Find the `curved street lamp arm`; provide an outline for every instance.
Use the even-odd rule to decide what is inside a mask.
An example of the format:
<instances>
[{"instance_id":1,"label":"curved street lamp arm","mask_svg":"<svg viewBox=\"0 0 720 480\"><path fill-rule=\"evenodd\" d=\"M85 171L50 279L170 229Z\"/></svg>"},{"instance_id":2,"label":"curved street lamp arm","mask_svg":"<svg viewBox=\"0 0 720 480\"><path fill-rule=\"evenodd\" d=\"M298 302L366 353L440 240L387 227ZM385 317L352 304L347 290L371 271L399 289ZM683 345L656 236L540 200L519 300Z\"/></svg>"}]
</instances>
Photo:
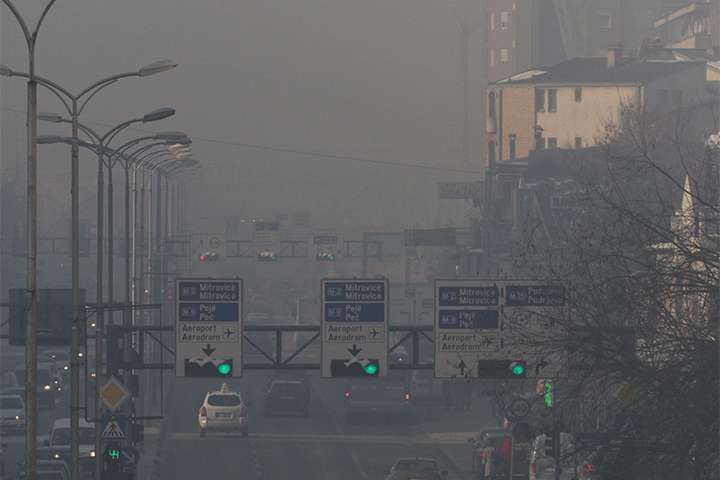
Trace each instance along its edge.
<instances>
[{"instance_id":1,"label":"curved street lamp arm","mask_svg":"<svg viewBox=\"0 0 720 480\"><path fill-rule=\"evenodd\" d=\"M72 115L72 108L66 99L73 101L77 98L73 94L58 84L47 78L35 75L35 81L46 88L58 98L59 98L65 107L69 115ZM13 71L11 76L15 76L29 79L30 77L29 73L25 72ZM68 98L63 97L60 93L61 93Z\"/></svg>"},{"instance_id":2,"label":"curved street lamp arm","mask_svg":"<svg viewBox=\"0 0 720 480\"><path fill-rule=\"evenodd\" d=\"M36 32L31 33L27 25L22 17L20 13L15 6L10 0L2 0L5 5L9 8L11 12L18 22L28 44L29 48L35 38ZM50 5L55 1L53 0Z\"/></svg>"},{"instance_id":3,"label":"curved street lamp arm","mask_svg":"<svg viewBox=\"0 0 720 480\"><path fill-rule=\"evenodd\" d=\"M115 83L118 79L112 79L101 84L97 86L95 90L86 98L82 102L79 106L77 114L80 115L90 100L105 87ZM82 98L89 89L86 89L77 96L78 99Z\"/></svg>"},{"instance_id":4,"label":"curved street lamp arm","mask_svg":"<svg viewBox=\"0 0 720 480\"><path fill-rule=\"evenodd\" d=\"M41 26L45 18L49 12L56 0L50 0L44 9L37 23L34 31L32 34L33 43L35 41L38 35Z\"/></svg>"},{"instance_id":5,"label":"curved street lamp arm","mask_svg":"<svg viewBox=\"0 0 720 480\"><path fill-rule=\"evenodd\" d=\"M101 139L100 135L91 128L81 123L78 123L78 128L89 137L92 139L94 144L99 144ZM72 120L63 118L58 121L58 123L62 123L73 124Z\"/></svg>"},{"instance_id":6,"label":"curved street lamp arm","mask_svg":"<svg viewBox=\"0 0 720 480\"><path fill-rule=\"evenodd\" d=\"M126 77L135 77L139 76L139 72L128 72L126 73L118 74L107 77L99 80L83 90L78 94L78 98L82 97L90 91L98 87L102 88L106 85L103 84L108 84Z\"/></svg>"}]
</instances>

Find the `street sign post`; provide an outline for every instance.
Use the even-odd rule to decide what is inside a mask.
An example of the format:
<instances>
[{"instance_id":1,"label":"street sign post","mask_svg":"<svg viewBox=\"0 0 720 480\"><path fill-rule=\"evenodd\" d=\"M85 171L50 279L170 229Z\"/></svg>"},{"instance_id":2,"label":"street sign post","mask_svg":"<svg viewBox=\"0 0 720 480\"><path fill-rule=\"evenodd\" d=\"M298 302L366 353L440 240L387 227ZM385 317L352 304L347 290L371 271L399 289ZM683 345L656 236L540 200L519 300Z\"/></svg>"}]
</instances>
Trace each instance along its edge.
<instances>
[{"instance_id":1,"label":"street sign post","mask_svg":"<svg viewBox=\"0 0 720 480\"><path fill-rule=\"evenodd\" d=\"M321 372L323 377L366 377L386 376L388 368L387 354L388 350L388 281L384 279L322 279L321 286L322 309L321 316Z\"/></svg>"},{"instance_id":2,"label":"street sign post","mask_svg":"<svg viewBox=\"0 0 720 480\"><path fill-rule=\"evenodd\" d=\"M500 321L499 312L500 290L493 282L474 280L435 280L435 317L434 322L435 376L439 378L468 377L476 377L480 360L497 357L497 353L500 347Z\"/></svg>"},{"instance_id":3,"label":"street sign post","mask_svg":"<svg viewBox=\"0 0 720 480\"><path fill-rule=\"evenodd\" d=\"M543 352L540 338L557 335L557 321L565 316L565 292L562 286L527 281L521 282L506 280L437 280L435 287L435 319L434 323L435 345L435 377L448 378L468 376L482 378L538 378L562 376L566 365L563 354Z\"/></svg>"},{"instance_id":4,"label":"street sign post","mask_svg":"<svg viewBox=\"0 0 720 480\"><path fill-rule=\"evenodd\" d=\"M243 284L241 279L200 279L186 278L176 280L176 354L176 377L240 377L242 373L242 316Z\"/></svg>"}]
</instances>

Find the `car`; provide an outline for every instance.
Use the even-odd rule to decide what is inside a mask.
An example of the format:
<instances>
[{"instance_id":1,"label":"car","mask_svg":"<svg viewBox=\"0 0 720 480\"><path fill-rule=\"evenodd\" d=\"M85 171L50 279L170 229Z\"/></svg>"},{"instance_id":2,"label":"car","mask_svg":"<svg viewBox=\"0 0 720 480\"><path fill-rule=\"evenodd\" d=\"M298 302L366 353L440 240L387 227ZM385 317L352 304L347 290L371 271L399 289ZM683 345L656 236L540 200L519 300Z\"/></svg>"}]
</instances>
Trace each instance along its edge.
<instances>
[{"instance_id":1,"label":"car","mask_svg":"<svg viewBox=\"0 0 720 480\"><path fill-rule=\"evenodd\" d=\"M229 386L224 383L218 391L207 392L198 413L198 421L201 437L205 437L208 431L239 431L243 437L249 436L249 417L248 404L243 399L240 393L230 390Z\"/></svg>"},{"instance_id":2,"label":"car","mask_svg":"<svg viewBox=\"0 0 720 480\"><path fill-rule=\"evenodd\" d=\"M38 370L47 370L50 374L50 382L51 390L54 394L55 398L61 398L64 388L64 379L60 371L53 362L38 362Z\"/></svg>"},{"instance_id":3,"label":"car","mask_svg":"<svg viewBox=\"0 0 720 480\"><path fill-rule=\"evenodd\" d=\"M68 461L63 459L48 459L43 456L39 455L36 464L37 480L69 480L71 476ZM18 474L17 479L26 479L26 472L23 471Z\"/></svg>"},{"instance_id":4,"label":"car","mask_svg":"<svg viewBox=\"0 0 720 480\"><path fill-rule=\"evenodd\" d=\"M22 397L16 394L2 394L0 397L0 429L4 432L23 433L25 429L25 404Z\"/></svg>"},{"instance_id":5,"label":"car","mask_svg":"<svg viewBox=\"0 0 720 480\"><path fill-rule=\"evenodd\" d=\"M267 390L264 401L264 413L266 416L282 414L294 414L305 417L309 417L309 401L310 393L307 385L301 381L297 380L273 380Z\"/></svg>"},{"instance_id":6,"label":"car","mask_svg":"<svg viewBox=\"0 0 720 480\"><path fill-rule=\"evenodd\" d=\"M443 384L442 380L434 378L434 374L432 370L415 370L412 375L410 385L410 392L414 403L439 403L443 401Z\"/></svg>"},{"instance_id":7,"label":"car","mask_svg":"<svg viewBox=\"0 0 720 480\"><path fill-rule=\"evenodd\" d=\"M503 458L504 450L508 449L512 437L512 433L509 429L502 427L491 427L482 429L476 437L468 440L472 443L473 450L472 457L472 472L476 473L478 479L485 479L486 466L488 461L496 463L492 468L498 469L497 462L502 462L507 459ZM497 452L494 458L490 458L491 452ZM500 470L505 467L509 468L509 463L504 466L500 466Z\"/></svg>"},{"instance_id":8,"label":"car","mask_svg":"<svg viewBox=\"0 0 720 480\"><path fill-rule=\"evenodd\" d=\"M530 456L530 463L529 480L556 480L556 458L550 455L553 442L552 437L544 434L540 434L533 440ZM577 468L577 464L573 439L572 435L564 432L560 434L560 480L576 480Z\"/></svg>"},{"instance_id":9,"label":"car","mask_svg":"<svg viewBox=\"0 0 720 480\"><path fill-rule=\"evenodd\" d=\"M90 476L94 475L96 457L95 446L95 434L94 425L80 418L80 433L80 446L79 444L81 474L84 476ZM57 418L53 423L49 439L44 442L44 446L49 447L59 447L61 448L70 446L70 418Z\"/></svg>"},{"instance_id":10,"label":"car","mask_svg":"<svg viewBox=\"0 0 720 480\"><path fill-rule=\"evenodd\" d=\"M447 477L448 471L441 471L436 460L432 458L423 458L419 457L411 458L398 458L391 468L386 480L442 480Z\"/></svg>"},{"instance_id":11,"label":"car","mask_svg":"<svg viewBox=\"0 0 720 480\"><path fill-rule=\"evenodd\" d=\"M53 385L53 377L51 371L47 368L38 367L36 380L37 382L37 399L39 404L52 408L55 406L56 392ZM19 384L24 386L25 378L25 365L20 365L13 372Z\"/></svg>"},{"instance_id":12,"label":"car","mask_svg":"<svg viewBox=\"0 0 720 480\"><path fill-rule=\"evenodd\" d=\"M344 392L344 409L346 422L351 423L357 420L371 416L384 415L390 418L406 420L411 416L411 394L409 390L409 386L404 383L399 383L388 377L384 379L380 378L364 379L348 385Z\"/></svg>"}]
</instances>

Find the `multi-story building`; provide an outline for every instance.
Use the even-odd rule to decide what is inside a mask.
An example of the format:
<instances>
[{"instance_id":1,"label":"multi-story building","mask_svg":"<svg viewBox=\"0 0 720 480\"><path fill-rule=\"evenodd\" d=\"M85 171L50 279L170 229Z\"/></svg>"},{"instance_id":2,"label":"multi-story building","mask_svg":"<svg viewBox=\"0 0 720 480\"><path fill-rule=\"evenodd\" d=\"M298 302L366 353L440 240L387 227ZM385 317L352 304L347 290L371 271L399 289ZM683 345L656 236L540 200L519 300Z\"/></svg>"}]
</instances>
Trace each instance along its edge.
<instances>
[{"instance_id":1,"label":"multi-story building","mask_svg":"<svg viewBox=\"0 0 720 480\"><path fill-rule=\"evenodd\" d=\"M706 51L708 55L716 57L720 55L720 6L717 1L703 0L690 2L669 11L654 22L654 35L668 48Z\"/></svg>"},{"instance_id":2,"label":"multi-story building","mask_svg":"<svg viewBox=\"0 0 720 480\"><path fill-rule=\"evenodd\" d=\"M639 47L642 39L651 30L653 21L658 15L662 6L668 0L606 0L600 1L568 0L487 0L487 39L488 79L492 82L536 66L555 64L569 57L596 55L609 45L621 42L630 50Z\"/></svg>"},{"instance_id":3,"label":"multi-story building","mask_svg":"<svg viewBox=\"0 0 720 480\"><path fill-rule=\"evenodd\" d=\"M595 145L606 132L609 125L619 125L623 111L631 107L651 111L669 111L702 102L707 94L707 67L704 61L655 60L640 58L624 58L622 47L608 49L606 57L583 57L570 59L549 67L531 69L498 81L489 87L487 101L487 162L510 160L527 156L532 149L581 148Z\"/></svg>"}]
</instances>

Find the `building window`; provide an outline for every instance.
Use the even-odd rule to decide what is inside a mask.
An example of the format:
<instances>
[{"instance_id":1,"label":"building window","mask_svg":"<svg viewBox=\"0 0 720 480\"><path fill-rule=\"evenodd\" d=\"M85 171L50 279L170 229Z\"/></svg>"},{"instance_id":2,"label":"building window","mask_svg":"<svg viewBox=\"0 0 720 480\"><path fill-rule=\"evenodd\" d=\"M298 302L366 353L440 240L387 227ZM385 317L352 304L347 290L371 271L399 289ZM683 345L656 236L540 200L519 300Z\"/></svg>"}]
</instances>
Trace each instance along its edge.
<instances>
[{"instance_id":1,"label":"building window","mask_svg":"<svg viewBox=\"0 0 720 480\"><path fill-rule=\"evenodd\" d=\"M575 95L575 102L582 102L582 88L580 87L576 87L574 91Z\"/></svg>"},{"instance_id":2,"label":"building window","mask_svg":"<svg viewBox=\"0 0 720 480\"><path fill-rule=\"evenodd\" d=\"M536 111L539 112L544 112L545 110L545 90L543 89L536 89L535 92L535 103Z\"/></svg>"},{"instance_id":3,"label":"building window","mask_svg":"<svg viewBox=\"0 0 720 480\"><path fill-rule=\"evenodd\" d=\"M494 49L490 49L490 58L489 63L490 61L490 67L494 67L495 65L495 51Z\"/></svg>"},{"instance_id":4,"label":"building window","mask_svg":"<svg viewBox=\"0 0 720 480\"><path fill-rule=\"evenodd\" d=\"M500 62L504 64L507 63L508 63L509 57L508 49L504 48L502 49L500 49Z\"/></svg>"},{"instance_id":5,"label":"building window","mask_svg":"<svg viewBox=\"0 0 720 480\"><path fill-rule=\"evenodd\" d=\"M496 114L496 96L495 92L490 92L488 96L488 114L490 118L495 118Z\"/></svg>"},{"instance_id":6,"label":"building window","mask_svg":"<svg viewBox=\"0 0 720 480\"><path fill-rule=\"evenodd\" d=\"M490 15L490 27L491 31L495 31L496 29L496 16L494 12L493 11Z\"/></svg>"},{"instance_id":7,"label":"building window","mask_svg":"<svg viewBox=\"0 0 720 480\"><path fill-rule=\"evenodd\" d=\"M545 139L542 135L542 131L538 131L535 135L535 146L536 150L541 150L545 148Z\"/></svg>"},{"instance_id":8,"label":"building window","mask_svg":"<svg viewBox=\"0 0 720 480\"><path fill-rule=\"evenodd\" d=\"M657 98L656 102L658 111L664 111L668 109L669 105L669 94L668 90L664 89L658 89L656 93Z\"/></svg>"},{"instance_id":9,"label":"building window","mask_svg":"<svg viewBox=\"0 0 720 480\"><path fill-rule=\"evenodd\" d=\"M582 138L583 137L575 137L574 144L575 148L577 149L581 149L583 145Z\"/></svg>"},{"instance_id":10,"label":"building window","mask_svg":"<svg viewBox=\"0 0 720 480\"><path fill-rule=\"evenodd\" d=\"M509 134L509 156L510 160L515 160L516 158L516 135L514 134Z\"/></svg>"},{"instance_id":11,"label":"building window","mask_svg":"<svg viewBox=\"0 0 720 480\"><path fill-rule=\"evenodd\" d=\"M612 29L612 15L608 13L599 13L598 16L598 22L599 28L603 29L608 30Z\"/></svg>"},{"instance_id":12,"label":"building window","mask_svg":"<svg viewBox=\"0 0 720 480\"><path fill-rule=\"evenodd\" d=\"M548 137L547 142L547 147L550 149L556 149L557 147L557 138L555 137Z\"/></svg>"},{"instance_id":13,"label":"building window","mask_svg":"<svg viewBox=\"0 0 720 480\"><path fill-rule=\"evenodd\" d=\"M548 89L548 111L551 112L556 112L557 110L557 90L555 89Z\"/></svg>"},{"instance_id":14,"label":"building window","mask_svg":"<svg viewBox=\"0 0 720 480\"><path fill-rule=\"evenodd\" d=\"M500 28L503 30L507 30L509 27L509 12L501 12L500 17Z\"/></svg>"},{"instance_id":15,"label":"building window","mask_svg":"<svg viewBox=\"0 0 720 480\"><path fill-rule=\"evenodd\" d=\"M672 105L674 109L680 109L682 106L682 91L680 90L672 90L671 94L672 100Z\"/></svg>"},{"instance_id":16,"label":"building window","mask_svg":"<svg viewBox=\"0 0 720 480\"><path fill-rule=\"evenodd\" d=\"M495 163L496 159L496 149L495 142L493 141L489 141L488 144L488 165L492 165Z\"/></svg>"}]
</instances>

